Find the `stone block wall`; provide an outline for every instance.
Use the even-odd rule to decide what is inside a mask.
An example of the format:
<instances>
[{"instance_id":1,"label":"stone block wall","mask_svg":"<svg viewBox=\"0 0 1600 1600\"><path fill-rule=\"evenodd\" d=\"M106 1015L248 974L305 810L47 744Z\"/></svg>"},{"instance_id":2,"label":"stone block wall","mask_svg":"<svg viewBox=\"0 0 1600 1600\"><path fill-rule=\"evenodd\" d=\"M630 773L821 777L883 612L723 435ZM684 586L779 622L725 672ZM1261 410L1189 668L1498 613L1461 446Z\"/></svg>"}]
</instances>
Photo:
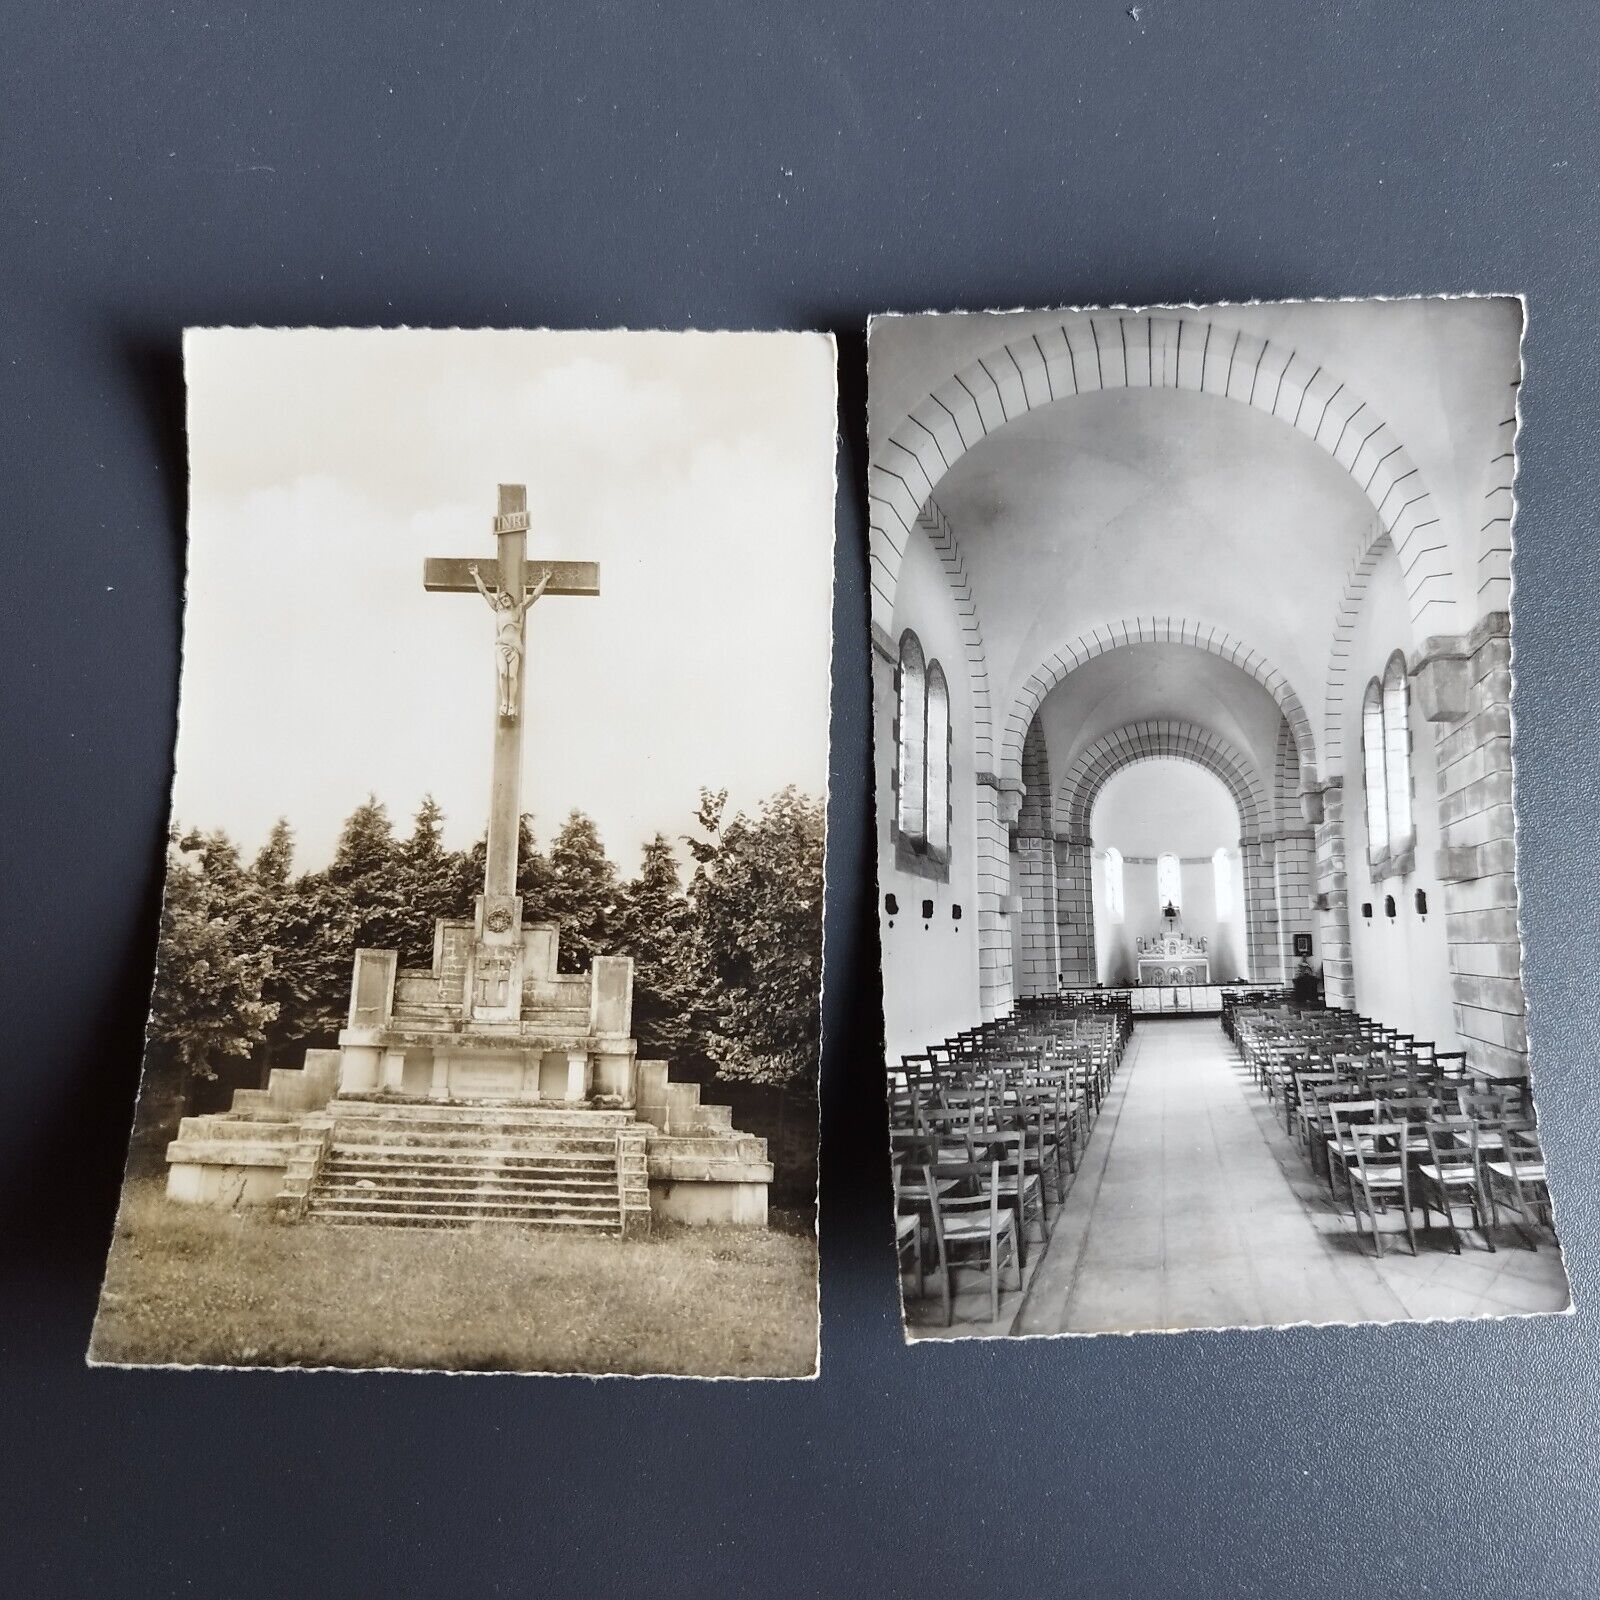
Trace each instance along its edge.
<instances>
[{"instance_id":1,"label":"stone block wall","mask_svg":"<svg viewBox=\"0 0 1600 1600\"><path fill-rule=\"evenodd\" d=\"M993 780L980 773L975 796L976 829L980 1007L985 1021L1008 1014L1014 1002L1012 928L1008 905L1011 889L1011 867L1008 829L1002 817L1001 795Z\"/></svg>"},{"instance_id":2,"label":"stone block wall","mask_svg":"<svg viewBox=\"0 0 1600 1600\"><path fill-rule=\"evenodd\" d=\"M1018 907L1017 991L1024 998L1055 993L1060 959L1055 850L1054 841L1048 836L1019 833L1016 842L1018 880L1015 887Z\"/></svg>"},{"instance_id":3,"label":"stone block wall","mask_svg":"<svg viewBox=\"0 0 1600 1600\"><path fill-rule=\"evenodd\" d=\"M1274 868L1275 890L1279 915L1278 925L1280 964L1286 982L1291 981L1298 965L1293 952L1294 936L1299 933L1314 933L1312 907L1315 871L1315 843L1308 829L1305 834L1291 834L1277 840Z\"/></svg>"},{"instance_id":4,"label":"stone block wall","mask_svg":"<svg viewBox=\"0 0 1600 1600\"><path fill-rule=\"evenodd\" d=\"M1275 871L1275 846L1271 842L1253 841L1242 845L1248 956L1250 969L1247 975L1254 983L1273 983L1283 981L1280 965L1278 904Z\"/></svg>"},{"instance_id":5,"label":"stone block wall","mask_svg":"<svg viewBox=\"0 0 1600 1600\"><path fill-rule=\"evenodd\" d=\"M1354 968L1352 956L1344 816L1344 786L1341 778L1330 779L1320 790L1321 820L1315 827L1316 850L1317 928L1324 979L1326 1005L1349 1008L1354 1005Z\"/></svg>"},{"instance_id":6,"label":"stone block wall","mask_svg":"<svg viewBox=\"0 0 1600 1600\"><path fill-rule=\"evenodd\" d=\"M1058 934L1061 980L1069 986L1093 985L1097 980L1092 885L1093 858L1091 845L1058 836L1055 842L1056 858Z\"/></svg>"},{"instance_id":7,"label":"stone block wall","mask_svg":"<svg viewBox=\"0 0 1600 1600\"><path fill-rule=\"evenodd\" d=\"M1412 670L1419 678L1419 699L1438 733L1436 749L1441 846L1437 866L1444 890L1447 937L1455 1020L1472 1069L1496 1076L1519 1076L1528 1071L1528 1047L1516 886L1511 725L1511 646L1509 613L1495 611L1462 640L1430 640Z\"/></svg>"}]
</instances>

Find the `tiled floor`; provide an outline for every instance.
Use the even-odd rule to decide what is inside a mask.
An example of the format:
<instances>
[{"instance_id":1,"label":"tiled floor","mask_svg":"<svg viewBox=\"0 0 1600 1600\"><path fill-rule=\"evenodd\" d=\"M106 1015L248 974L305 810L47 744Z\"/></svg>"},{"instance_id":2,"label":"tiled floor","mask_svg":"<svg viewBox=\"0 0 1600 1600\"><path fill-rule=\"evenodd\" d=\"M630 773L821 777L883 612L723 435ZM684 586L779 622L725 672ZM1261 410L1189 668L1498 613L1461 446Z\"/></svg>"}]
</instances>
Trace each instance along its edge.
<instances>
[{"instance_id":1,"label":"tiled floor","mask_svg":"<svg viewBox=\"0 0 1600 1600\"><path fill-rule=\"evenodd\" d=\"M1007 1295L995 1322L978 1273L963 1274L952 1334L965 1335L1041 1334L1478 1317L1562 1310L1569 1300L1559 1254L1546 1235L1535 1253L1507 1226L1496 1232L1494 1253L1475 1235L1465 1233L1463 1255L1453 1255L1444 1232L1418 1233L1418 1257L1409 1256L1397 1213L1386 1220L1396 1247L1375 1261L1370 1236L1358 1240L1348 1211L1335 1205L1263 1095L1248 1078L1216 1018L1141 1021L1045 1250L1034 1249L1026 1291ZM940 1336L935 1300L909 1306L912 1337Z\"/></svg>"}]
</instances>

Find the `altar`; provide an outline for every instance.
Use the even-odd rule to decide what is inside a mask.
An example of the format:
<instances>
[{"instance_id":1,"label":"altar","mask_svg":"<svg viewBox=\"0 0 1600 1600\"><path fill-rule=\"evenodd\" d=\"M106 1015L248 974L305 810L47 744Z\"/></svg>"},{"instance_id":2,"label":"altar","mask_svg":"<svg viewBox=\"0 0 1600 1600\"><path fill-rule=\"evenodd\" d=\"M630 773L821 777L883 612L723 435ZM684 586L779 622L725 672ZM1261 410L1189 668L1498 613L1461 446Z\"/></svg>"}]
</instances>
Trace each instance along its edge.
<instances>
[{"instance_id":1,"label":"altar","mask_svg":"<svg viewBox=\"0 0 1600 1600\"><path fill-rule=\"evenodd\" d=\"M1169 932L1137 940L1138 981L1142 985L1207 985L1211 982L1207 939L1192 937L1180 932Z\"/></svg>"}]
</instances>

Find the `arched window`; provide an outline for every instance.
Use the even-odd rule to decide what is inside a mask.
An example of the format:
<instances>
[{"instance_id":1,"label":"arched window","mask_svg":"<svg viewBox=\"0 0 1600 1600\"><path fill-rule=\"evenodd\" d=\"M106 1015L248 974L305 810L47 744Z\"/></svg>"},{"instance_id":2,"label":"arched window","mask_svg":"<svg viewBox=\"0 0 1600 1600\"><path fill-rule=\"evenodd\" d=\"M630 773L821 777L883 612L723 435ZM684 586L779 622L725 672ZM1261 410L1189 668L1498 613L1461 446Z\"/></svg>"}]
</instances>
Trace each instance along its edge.
<instances>
[{"instance_id":1,"label":"arched window","mask_svg":"<svg viewBox=\"0 0 1600 1600\"><path fill-rule=\"evenodd\" d=\"M1362 710L1362 741L1364 808L1369 863L1375 864L1389 852L1388 809L1388 787L1386 777L1386 741L1383 710L1384 690L1378 679L1372 679L1367 689Z\"/></svg>"},{"instance_id":2,"label":"arched window","mask_svg":"<svg viewBox=\"0 0 1600 1600\"><path fill-rule=\"evenodd\" d=\"M901 636L897 673L897 736L895 787L895 832L900 865L942 879L949 861L951 825L951 710L947 679L938 661L927 662L918 637L908 630Z\"/></svg>"},{"instance_id":3,"label":"arched window","mask_svg":"<svg viewBox=\"0 0 1600 1600\"><path fill-rule=\"evenodd\" d=\"M1409 691L1405 659L1398 650L1390 659L1384 674L1382 689L1382 711L1386 781L1385 795L1389 848L1392 854L1409 851L1414 844L1411 780L1409 714Z\"/></svg>"},{"instance_id":4,"label":"arched window","mask_svg":"<svg viewBox=\"0 0 1600 1600\"><path fill-rule=\"evenodd\" d=\"M950 707L948 690L942 668L936 660L928 667L926 681L927 710L925 743L926 761L925 801L926 807L926 839L931 850L948 852L950 828Z\"/></svg>"},{"instance_id":5,"label":"arched window","mask_svg":"<svg viewBox=\"0 0 1600 1600\"><path fill-rule=\"evenodd\" d=\"M1181 914L1182 910L1182 890L1181 867L1179 859L1175 854L1169 852L1159 855L1157 861L1157 879L1158 909L1163 915L1168 905Z\"/></svg>"},{"instance_id":6,"label":"arched window","mask_svg":"<svg viewBox=\"0 0 1600 1600\"><path fill-rule=\"evenodd\" d=\"M1123 923L1125 915L1124 888L1124 864L1120 851L1113 847L1109 847L1104 851L1105 902L1108 918L1111 923Z\"/></svg>"},{"instance_id":7,"label":"arched window","mask_svg":"<svg viewBox=\"0 0 1600 1600\"><path fill-rule=\"evenodd\" d=\"M896 789L896 819L899 832L910 843L925 843L927 830L927 676L924 655L915 633L908 631L901 637L898 668L898 735Z\"/></svg>"},{"instance_id":8,"label":"arched window","mask_svg":"<svg viewBox=\"0 0 1600 1600\"><path fill-rule=\"evenodd\" d=\"M1219 923L1231 919L1234 913L1233 880L1231 862L1226 847L1219 847L1213 854L1214 891L1216 917Z\"/></svg>"}]
</instances>

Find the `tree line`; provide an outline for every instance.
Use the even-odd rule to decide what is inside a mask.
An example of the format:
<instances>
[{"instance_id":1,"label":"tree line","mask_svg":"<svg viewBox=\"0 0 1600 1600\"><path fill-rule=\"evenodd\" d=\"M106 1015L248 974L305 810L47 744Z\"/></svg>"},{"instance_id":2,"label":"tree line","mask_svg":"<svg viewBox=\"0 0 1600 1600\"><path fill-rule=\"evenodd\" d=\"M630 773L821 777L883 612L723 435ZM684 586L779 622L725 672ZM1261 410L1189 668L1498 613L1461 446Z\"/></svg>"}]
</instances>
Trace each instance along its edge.
<instances>
[{"instance_id":1,"label":"tree line","mask_svg":"<svg viewBox=\"0 0 1600 1600\"><path fill-rule=\"evenodd\" d=\"M754 816L726 816L727 791L700 791L682 869L674 845L661 832L644 845L637 873L626 878L607 854L593 820L575 809L542 851L523 817L518 881L525 921L559 923L561 971L581 972L597 954L630 954L635 960L633 1027L642 1057L670 1059L676 1077L725 1078L813 1091L820 1041L824 813L820 803L789 786L763 802ZM272 1066L299 1066L305 1048L331 1045L346 1018L354 949L397 948L402 967L429 967L437 917L469 918L483 880L485 844L452 851L442 843L444 813L431 796L424 799L407 834L398 834L383 802L371 795L344 822L332 861L319 871L295 873L293 829L281 818L249 863L226 832L173 828L148 1041L149 1065L188 1079L212 1077L226 1060L255 1060L264 1078Z\"/></svg>"}]
</instances>

